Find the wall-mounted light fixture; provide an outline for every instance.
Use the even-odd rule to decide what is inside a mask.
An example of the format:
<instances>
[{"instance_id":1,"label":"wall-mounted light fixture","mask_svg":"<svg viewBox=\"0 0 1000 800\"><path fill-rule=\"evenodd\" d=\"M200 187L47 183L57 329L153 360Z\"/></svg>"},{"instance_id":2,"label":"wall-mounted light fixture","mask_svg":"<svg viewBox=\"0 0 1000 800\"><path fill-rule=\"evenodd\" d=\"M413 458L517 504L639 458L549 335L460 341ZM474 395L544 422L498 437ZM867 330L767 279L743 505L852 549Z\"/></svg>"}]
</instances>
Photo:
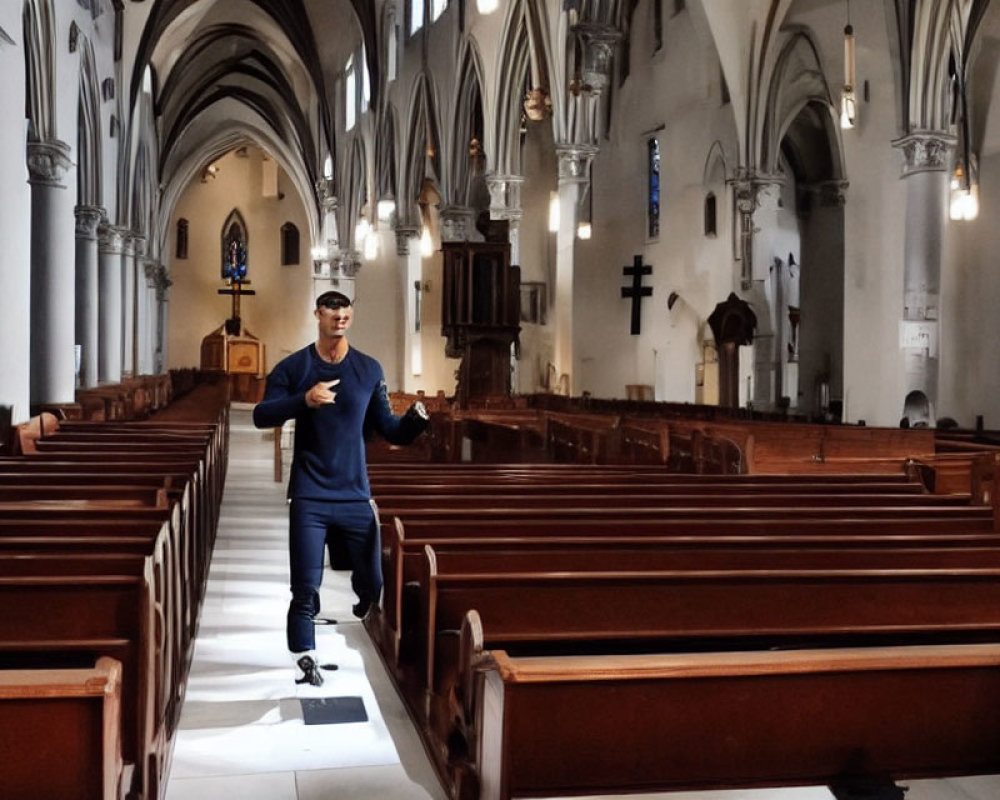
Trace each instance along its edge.
<instances>
[{"instance_id":1,"label":"wall-mounted light fixture","mask_svg":"<svg viewBox=\"0 0 1000 800\"><path fill-rule=\"evenodd\" d=\"M554 233L559 231L560 225L560 203L558 191L552 191L550 194L550 200L548 218L548 231Z\"/></svg>"},{"instance_id":2,"label":"wall-mounted light fixture","mask_svg":"<svg viewBox=\"0 0 1000 800\"><path fill-rule=\"evenodd\" d=\"M844 29L844 83L841 94L841 104L840 123L842 129L850 129L854 127L857 121L858 107L855 89L855 41L853 27L850 22L850 0L847 0L847 23Z\"/></svg>"},{"instance_id":3,"label":"wall-mounted light fixture","mask_svg":"<svg viewBox=\"0 0 1000 800\"><path fill-rule=\"evenodd\" d=\"M387 191L378 202L376 207L377 213L377 218L379 222L390 222L392 216L395 212L395 205L394 196L391 191Z\"/></svg>"},{"instance_id":4,"label":"wall-mounted light fixture","mask_svg":"<svg viewBox=\"0 0 1000 800\"><path fill-rule=\"evenodd\" d=\"M978 218L979 208L979 196L978 181L973 174L974 170L974 161L970 155L969 163L965 165L959 157L950 182L950 194L949 213L950 219L958 221L970 221Z\"/></svg>"},{"instance_id":5,"label":"wall-mounted light fixture","mask_svg":"<svg viewBox=\"0 0 1000 800\"><path fill-rule=\"evenodd\" d=\"M425 226L423 229L420 240L420 252L422 257L429 258L433 253L433 245L429 229Z\"/></svg>"},{"instance_id":6,"label":"wall-mounted light fixture","mask_svg":"<svg viewBox=\"0 0 1000 800\"><path fill-rule=\"evenodd\" d=\"M216 178L220 171L220 167L216 164L213 163L206 166L201 173L201 183L207 183L210 178L212 179Z\"/></svg>"}]
</instances>

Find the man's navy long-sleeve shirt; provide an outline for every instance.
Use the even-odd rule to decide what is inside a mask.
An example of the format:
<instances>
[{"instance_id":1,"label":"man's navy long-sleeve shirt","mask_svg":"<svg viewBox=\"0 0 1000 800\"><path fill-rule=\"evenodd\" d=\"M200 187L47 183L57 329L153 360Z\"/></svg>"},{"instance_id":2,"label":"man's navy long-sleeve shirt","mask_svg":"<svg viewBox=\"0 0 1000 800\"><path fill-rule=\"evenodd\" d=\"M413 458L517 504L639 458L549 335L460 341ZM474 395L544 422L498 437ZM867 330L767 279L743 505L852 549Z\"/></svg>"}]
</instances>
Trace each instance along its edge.
<instances>
[{"instance_id":1,"label":"man's navy long-sleeve shirt","mask_svg":"<svg viewBox=\"0 0 1000 800\"><path fill-rule=\"evenodd\" d=\"M390 406L382 369L378 361L350 346L343 361L335 364L324 361L311 344L279 362L267 377L264 399L253 408L253 422L258 428L277 427L290 419L295 419L293 459L288 490L288 497L328 500L368 500L370 495L365 452L365 434L372 429L393 444L410 444L424 429L427 423L415 414L394 415ZM318 381L341 380L332 390L336 393L336 402L313 408L306 406L305 395Z\"/></svg>"}]
</instances>

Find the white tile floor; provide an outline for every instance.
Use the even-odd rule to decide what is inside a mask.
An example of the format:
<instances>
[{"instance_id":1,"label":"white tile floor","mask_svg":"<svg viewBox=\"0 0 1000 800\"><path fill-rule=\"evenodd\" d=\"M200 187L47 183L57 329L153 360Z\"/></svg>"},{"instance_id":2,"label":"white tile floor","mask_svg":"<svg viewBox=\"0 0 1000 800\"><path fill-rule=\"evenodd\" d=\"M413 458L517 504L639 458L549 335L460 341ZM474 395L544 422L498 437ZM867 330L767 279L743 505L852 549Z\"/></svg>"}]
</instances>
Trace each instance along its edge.
<instances>
[{"instance_id":1,"label":"white tile floor","mask_svg":"<svg viewBox=\"0 0 1000 800\"><path fill-rule=\"evenodd\" d=\"M184 707L175 739L166 800L327 800L446 800L417 735L364 629L349 613L354 599L345 573L325 573L321 616L341 620L337 625L317 626L317 648L322 660L339 664L338 671L328 672L320 696L361 696L369 719L362 723L305 726L296 696L291 662L284 645L284 623L287 604L287 518L283 484L273 482L273 444L267 433L252 429L248 406L236 404L232 414L230 462L218 534ZM907 782L907 800L999 800L1000 775L957 779ZM824 787L669 793L661 795L629 795L630 800L831 800L833 794Z\"/></svg>"}]
</instances>

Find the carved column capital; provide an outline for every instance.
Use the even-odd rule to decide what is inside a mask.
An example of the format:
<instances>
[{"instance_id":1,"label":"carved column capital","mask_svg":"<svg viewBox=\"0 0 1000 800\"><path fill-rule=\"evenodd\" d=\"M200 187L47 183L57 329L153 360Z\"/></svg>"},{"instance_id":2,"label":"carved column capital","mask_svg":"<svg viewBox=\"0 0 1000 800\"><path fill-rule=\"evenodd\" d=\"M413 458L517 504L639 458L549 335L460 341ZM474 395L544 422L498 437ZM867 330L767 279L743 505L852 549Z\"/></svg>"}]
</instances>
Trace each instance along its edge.
<instances>
[{"instance_id":1,"label":"carved column capital","mask_svg":"<svg viewBox=\"0 0 1000 800\"><path fill-rule=\"evenodd\" d=\"M48 141L28 141L27 146L27 165L29 172L29 184L65 188L62 181L67 171L73 166L69 157L70 149L69 145L59 140Z\"/></svg>"},{"instance_id":2,"label":"carved column capital","mask_svg":"<svg viewBox=\"0 0 1000 800\"><path fill-rule=\"evenodd\" d=\"M121 255L124 249L124 242L123 231L119 228L110 224L107 219L103 219L98 227L99 252L106 254L117 255Z\"/></svg>"},{"instance_id":3,"label":"carved column capital","mask_svg":"<svg viewBox=\"0 0 1000 800\"><path fill-rule=\"evenodd\" d=\"M951 155L956 145L956 137L943 132L929 131L917 131L892 142L893 146L902 151L904 159L902 178L920 172L937 171L948 171L951 167Z\"/></svg>"},{"instance_id":4,"label":"carved column capital","mask_svg":"<svg viewBox=\"0 0 1000 800\"><path fill-rule=\"evenodd\" d=\"M84 205L80 205L75 208L76 230L76 239L96 240L100 224L105 215L104 209L98 206Z\"/></svg>"},{"instance_id":5,"label":"carved column capital","mask_svg":"<svg viewBox=\"0 0 1000 800\"><path fill-rule=\"evenodd\" d=\"M610 82L615 50L619 41L623 38L623 33L613 26L597 23L581 23L574 26L573 30L579 38L583 47L583 62L581 74L584 89L600 94Z\"/></svg>"},{"instance_id":6,"label":"carved column capital","mask_svg":"<svg viewBox=\"0 0 1000 800\"><path fill-rule=\"evenodd\" d=\"M831 208L844 207L846 203L846 191L849 185L849 181L839 180L832 180L810 184L805 187L810 199L810 205L814 207Z\"/></svg>"},{"instance_id":7,"label":"carved column capital","mask_svg":"<svg viewBox=\"0 0 1000 800\"><path fill-rule=\"evenodd\" d=\"M337 210L337 198L335 194L335 188L333 179L324 178L317 181L315 186L320 206L325 215L333 213Z\"/></svg>"},{"instance_id":8,"label":"carved column capital","mask_svg":"<svg viewBox=\"0 0 1000 800\"><path fill-rule=\"evenodd\" d=\"M156 297L158 301L162 302L166 300L168 288L172 285L167 268L161 264L155 264L154 275L153 273L152 284L156 291Z\"/></svg>"},{"instance_id":9,"label":"carved column capital","mask_svg":"<svg viewBox=\"0 0 1000 800\"><path fill-rule=\"evenodd\" d=\"M577 183L589 183L589 167L598 150L597 146L584 144L560 144L555 147L558 160L558 175L560 183L566 182Z\"/></svg>"},{"instance_id":10,"label":"carved column capital","mask_svg":"<svg viewBox=\"0 0 1000 800\"><path fill-rule=\"evenodd\" d=\"M494 174L486 175L486 181L490 197L490 218L494 220L519 220L522 213L520 197L524 177L517 175Z\"/></svg>"},{"instance_id":11,"label":"carved column capital","mask_svg":"<svg viewBox=\"0 0 1000 800\"><path fill-rule=\"evenodd\" d=\"M471 208L463 206L447 206L440 211L441 238L443 242L459 242L471 240L475 221L475 211Z\"/></svg>"},{"instance_id":12,"label":"carved column capital","mask_svg":"<svg viewBox=\"0 0 1000 800\"><path fill-rule=\"evenodd\" d=\"M340 277L355 278L362 267L360 253L354 250L343 250L337 255L335 264L337 273Z\"/></svg>"},{"instance_id":13,"label":"carved column capital","mask_svg":"<svg viewBox=\"0 0 1000 800\"><path fill-rule=\"evenodd\" d=\"M420 230L417 226L402 225L398 225L395 229L397 255L402 256L408 255L411 241L417 239L420 234Z\"/></svg>"}]
</instances>

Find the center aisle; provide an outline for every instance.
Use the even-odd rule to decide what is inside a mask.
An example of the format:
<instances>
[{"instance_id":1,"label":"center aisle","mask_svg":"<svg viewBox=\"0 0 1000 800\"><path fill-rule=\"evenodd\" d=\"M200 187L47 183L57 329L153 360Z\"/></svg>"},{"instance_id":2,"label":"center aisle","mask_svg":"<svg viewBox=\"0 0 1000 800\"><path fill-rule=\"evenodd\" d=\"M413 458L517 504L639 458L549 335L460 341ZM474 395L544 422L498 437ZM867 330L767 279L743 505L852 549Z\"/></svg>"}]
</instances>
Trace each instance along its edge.
<instances>
[{"instance_id":1,"label":"center aisle","mask_svg":"<svg viewBox=\"0 0 1000 800\"><path fill-rule=\"evenodd\" d=\"M324 673L326 680L321 690L309 689L311 698L355 698L341 702L357 713L360 698L367 721L306 725L294 682L293 666L285 645L285 616L288 604L287 511L284 498L285 484L273 481L273 444L270 433L253 429L248 405L234 404L231 419L230 461L217 536L187 690L174 746L166 800L217 800L221 796L251 800L318 800L322 798L384 798L388 800L446 800L410 721L362 625L350 614L354 598L346 572L325 572L320 617L337 619L339 624L317 626L317 651L323 663L336 663L340 669Z\"/></svg>"}]
</instances>

